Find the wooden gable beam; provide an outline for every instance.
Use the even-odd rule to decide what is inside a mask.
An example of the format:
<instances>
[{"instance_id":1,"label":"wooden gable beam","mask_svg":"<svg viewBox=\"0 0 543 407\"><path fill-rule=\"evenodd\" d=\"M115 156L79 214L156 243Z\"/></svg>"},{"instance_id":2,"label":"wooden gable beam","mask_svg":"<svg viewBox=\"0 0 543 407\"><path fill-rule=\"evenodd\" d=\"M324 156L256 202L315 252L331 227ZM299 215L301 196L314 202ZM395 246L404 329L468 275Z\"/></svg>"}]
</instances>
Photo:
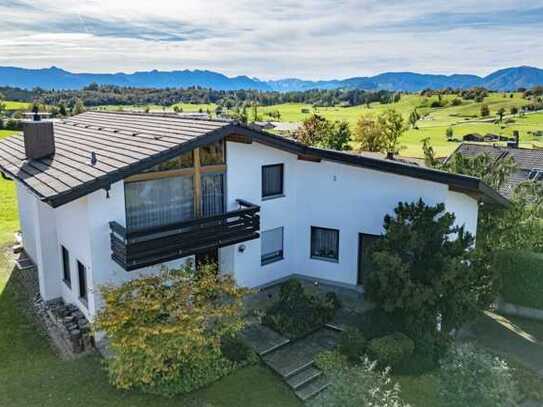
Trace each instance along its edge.
<instances>
[{"instance_id":1,"label":"wooden gable beam","mask_svg":"<svg viewBox=\"0 0 543 407\"><path fill-rule=\"evenodd\" d=\"M250 136L238 134L233 134L226 136L226 140L230 142L233 142L245 144L252 144L253 140Z\"/></svg>"},{"instance_id":2,"label":"wooden gable beam","mask_svg":"<svg viewBox=\"0 0 543 407\"><path fill-rule=\"evenodd\" d=\"M298 160L313 162L320 162L322 161L321 157L316 156L314 155L302 154L298 154L297 159L298 157Z\"/></svg>"}]
</instances>

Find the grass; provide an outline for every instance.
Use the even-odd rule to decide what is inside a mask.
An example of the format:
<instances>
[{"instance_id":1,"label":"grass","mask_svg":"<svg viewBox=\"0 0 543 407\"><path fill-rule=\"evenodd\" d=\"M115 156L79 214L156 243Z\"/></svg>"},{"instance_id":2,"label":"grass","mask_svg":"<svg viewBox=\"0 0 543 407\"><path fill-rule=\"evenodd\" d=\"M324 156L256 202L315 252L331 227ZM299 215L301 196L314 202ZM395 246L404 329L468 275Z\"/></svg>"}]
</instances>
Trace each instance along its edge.
<instances>
[{"instance_id":1,"label":"grass","mask_svg":"<svg viewBox=\"0 0 543 407\"><path fill-rule=\"evenodd\" d=\"M314 107L308 104L292 103L258 107L259 120L274 120L267 114L271 112L280 112L280 122L301 122L312 114L317 113L331 120L346 120L353 129L361 114L371 113L376 114L390 108L397 109L406 119L415 108L425 118L417 123L418 129L410 129L402 136L401 143L405 148L401 151L401 155L411 157L423 157L421 145L423 139L429 137L438 156L447 156L458 146L459 142L448 142L445 135L448 127L453 128L455 138L461 140L462 136L471 133L478 133L482 135L489 133L508 136L512 135L513 130L520 130L522 147L543 147L543 141L529 133L543 129L543 113L531 114L521 117L513 117L514 123L495 124L497 111L503 107L508 115L512 107L519 108L529 103L520 93L499 93L492 93L481 102L465 101L459 106L451 106L450 101L457 97L453 95L444 95L443 99L450 103L443 108L431 108L431 103L438 100L437 95L429 98L414 94L402 96L399 102L392 104L372 103L369 108L365 105L349 107ZM179 104L184 112L215 111L216 104ZM480 118L480 110L483 103L488 105L491 115L487 118ZM150 111L164 111L163 106L149 105ZM143 110L146 106L122 106L127 110L134 109ZM119 109L118 106L103 106L99 108L111 110ZM252 120L253 109L248 107L247 112ZM172 111L174 106L169 106L165 111Z\"/></svg>"},{"instance_id":2,"label":"grass","mask_svg":"<svg viewBox=\"0 0 543 407\"><path fill-rule=\"evenodd\" d=\"M209 104L199 104L179 103L177 104L166 107L159 105L154 104L144 105L103 105L98 107L98 110L115 111L120 111L124 110L129 111L143 111L148 108L152 112L174 112L174 106L181 107L183 112L198 112L200 111L205 112L209 111L215 113L216 105L211 103Z\"/></svg>"},{"instance_id":3,"label":"grass","mask_svg":"<svg viewBox=\"0 0 543 407\"><path fill-rule=\"evenodd\" d=\"M13 240L13 234L18 229L19 225L14 182L4 180L3 178L0 178L0 247L5 246L9 241ZM14 132L0 130L0 139L10 135Z\"/></svg>"},{"instance_id":4,"label":"grass","mask_svg":"<svg viewBox=\"0 0 543 407\"><path fill-rule=\"evenodd\" d=\"M401 389L401 397L412 406L417 407L435 407L440 405L438 390L438 378L434 371L419 375L397 375L392 377L392 380L400 385Z\"/></svg>"},{"instance_id":5,"label":"grass","mask_svg":"<svg viewBox=\"0 0 543 407\"><path fill-rule=\"evenodd\" d=\"M236 405L292 407L301 405L290 390L266 367L259 365L244 368L210 386L191 395L169 399L131 392L117 391L109 385L99 357L89 356L73 361L63 361L57 358L49 347L45 338L38 333L35 326L21 313L18 304L21 300L16 286L10 278L10 272L6 260L3 255L0 264L0 344L0 353L2 360L0 367L0 405L14 407L59 407L79 405L122 407L146 407L151 405L172 406L211 406L224 407Z\"/></svg>"},{"instance_id":6,"label":"grass","mask_svg":"<svg viewBox=\"0 0 543 407\"><path fill-rule=\"evenodd\" d=\"M5 110L26 110L30 109L31 105L31 103L24 102L10 101L5 101L1 102L5 105Z\"/></svg>"},{"instance_id":7,"label":"grass","mask_svg":"<svg viewBox=\"0 0 543 407\"><path fill-rule=\"evenodd\" d=\"M229 406L282 407L292 407L301 405L290 389L266 367L259 365L244 368L208 387L188 396L165 399L161 397L117 391L109 385L99 357L89 356L73 361L61 361L51 350L46 339L37 330L35 325L22 313L20 304L22 300L17 286L11 277L12 270L6 259L5 253L13 238L13 234L18 228L18 223L14 184L0 178L0 353L2 360L0 367L0 406L21 407L64 407L81 405L117 407L180 406L204 406L225 407Z\"/></svg>"}]
</instances>

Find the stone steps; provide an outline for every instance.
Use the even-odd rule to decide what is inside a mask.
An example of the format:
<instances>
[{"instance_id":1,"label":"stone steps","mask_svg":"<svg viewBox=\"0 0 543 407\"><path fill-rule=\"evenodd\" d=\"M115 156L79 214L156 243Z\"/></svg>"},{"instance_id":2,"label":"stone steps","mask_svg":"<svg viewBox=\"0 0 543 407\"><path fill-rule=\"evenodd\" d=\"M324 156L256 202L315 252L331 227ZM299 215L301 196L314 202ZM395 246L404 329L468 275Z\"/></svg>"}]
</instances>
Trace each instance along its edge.
<instances>
[{"instance_id":1,"label":"stone steps","mask_svg":"<svg viewBox=\"0 0 543 407\"><path fill-rule=\"evenodd\" d=\"M321 371L315 367L314 368L313 364L290 376L286 381L289 386L295 390L308 383L313 380L322 375Z\"/></svg>"},{"instance_id":2,"label":"stone steps","mask_svg":"<svg viewBox=\"0 0 543 407\"><path fill-rule=\"evenodd\" d=\"M328 380L325 376L321 374L297 388L295 391L296 396L303 401L305 401L315 396L327 388L330 384Z\"/></svg>"}]
</instances>

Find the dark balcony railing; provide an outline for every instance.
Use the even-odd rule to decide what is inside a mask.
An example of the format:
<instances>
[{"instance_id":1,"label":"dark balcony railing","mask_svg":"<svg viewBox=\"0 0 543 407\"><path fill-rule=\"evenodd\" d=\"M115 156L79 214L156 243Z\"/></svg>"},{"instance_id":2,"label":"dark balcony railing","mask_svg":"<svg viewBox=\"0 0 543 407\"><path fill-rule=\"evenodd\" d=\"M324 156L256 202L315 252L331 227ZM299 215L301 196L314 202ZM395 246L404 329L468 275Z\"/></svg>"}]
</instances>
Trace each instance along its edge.
<instances>
[{"instance_id":1,"label":"dark balcony railing","mask_svg":"<svg viewBox=\"0 0 543 407\"><path fill-rule=\"evenodd\" d=\"M208 250L227 246L258 238L260 227L260 207L243 200L237 200L240 209L213 216L199 218L184 222L142 230L128 231L122 226L116 222L110 222L111 236L112 259L128 271L177 259Z\"/></svg>"}]
</instances>

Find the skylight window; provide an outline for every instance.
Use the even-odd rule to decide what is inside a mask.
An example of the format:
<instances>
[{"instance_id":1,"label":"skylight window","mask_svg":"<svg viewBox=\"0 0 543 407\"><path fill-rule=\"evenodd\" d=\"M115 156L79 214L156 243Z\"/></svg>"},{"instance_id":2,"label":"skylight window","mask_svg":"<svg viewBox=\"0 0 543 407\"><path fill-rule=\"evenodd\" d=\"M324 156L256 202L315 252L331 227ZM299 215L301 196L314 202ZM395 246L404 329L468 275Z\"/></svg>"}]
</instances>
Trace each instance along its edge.
<instances>
[{"instance_id":1,"label":"skylight window","mask_svg":"<svg viewBox=\"0 0 543 407\"><path fill-rule=\"evenodd\" d=\"M529 180L536 181L543 181L543 169L539 169L535 168L531 170L529 174Z\"/></svg>"}]
</instances>

